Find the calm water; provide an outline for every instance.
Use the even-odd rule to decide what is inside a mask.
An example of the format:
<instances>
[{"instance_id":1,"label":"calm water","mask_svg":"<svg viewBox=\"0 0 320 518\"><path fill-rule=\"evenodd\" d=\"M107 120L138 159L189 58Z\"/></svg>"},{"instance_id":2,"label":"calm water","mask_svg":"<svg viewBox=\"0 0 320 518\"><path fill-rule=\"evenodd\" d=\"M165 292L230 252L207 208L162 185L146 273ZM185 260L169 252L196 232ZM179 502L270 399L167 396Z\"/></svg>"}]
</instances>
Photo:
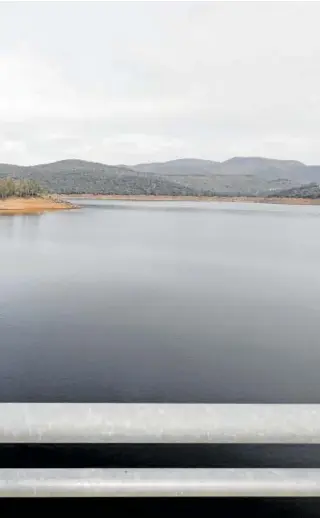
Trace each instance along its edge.
<instances>
[{"instance_id":1,"label":"calm water","mask_svg":"<svg viewBox=\"0 0 320 518\"><path fill-rule=\"evenodd\" d=\"M31 216L0 217L0 245L1 255L0 284L0 399L15 401L241 402L320 402L320 207L297 207L233 204L83 201L83 208L73 211Z\"/></svg>"}]
</instances>

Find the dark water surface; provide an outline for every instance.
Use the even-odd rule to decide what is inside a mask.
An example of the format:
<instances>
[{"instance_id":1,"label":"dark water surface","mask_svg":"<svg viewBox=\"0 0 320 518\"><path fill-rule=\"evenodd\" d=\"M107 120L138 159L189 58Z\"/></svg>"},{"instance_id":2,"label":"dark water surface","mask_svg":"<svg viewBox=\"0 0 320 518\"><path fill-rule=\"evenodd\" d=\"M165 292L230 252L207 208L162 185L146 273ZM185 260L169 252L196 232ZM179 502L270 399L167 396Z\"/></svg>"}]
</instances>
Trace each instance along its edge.
<instances>
[{"instance_id":1,"label":"dark water surface","mask_svg":"<svg viewBox=\"0 0 320 518\"><path fill-rule=\"evenodd\" d=\"M184 202L137 202L83 201L83 208L73 211L46 214L38 216L1 216L0 224L0 401L209 402L266 402L319 403L320 396L320 207Z\"/></svg>"}]
</instances>

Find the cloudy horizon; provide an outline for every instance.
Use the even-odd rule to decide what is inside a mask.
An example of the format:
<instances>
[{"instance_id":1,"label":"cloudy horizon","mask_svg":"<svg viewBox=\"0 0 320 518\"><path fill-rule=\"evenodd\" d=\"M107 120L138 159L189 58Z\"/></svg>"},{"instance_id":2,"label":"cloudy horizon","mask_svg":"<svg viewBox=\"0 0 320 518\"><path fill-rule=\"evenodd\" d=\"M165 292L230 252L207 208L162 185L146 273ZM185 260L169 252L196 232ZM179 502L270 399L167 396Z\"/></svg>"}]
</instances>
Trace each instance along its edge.
<instances>
[{"instance_id":1,"label":"cloudy horizon","mask_svg":"<svg viewBox=\"0 0 320 518\"><path fill-rule=\"evenodd\" d=\"M60 2L8 3L0 3L0 162L28 165L72 158L115 164L130 164L190 157L223 161L234 156L261 156L302 161L307 164L320 164L320 34L318 30L320 4L316 2L129 2Z\"/></svg>"}]
</instances>

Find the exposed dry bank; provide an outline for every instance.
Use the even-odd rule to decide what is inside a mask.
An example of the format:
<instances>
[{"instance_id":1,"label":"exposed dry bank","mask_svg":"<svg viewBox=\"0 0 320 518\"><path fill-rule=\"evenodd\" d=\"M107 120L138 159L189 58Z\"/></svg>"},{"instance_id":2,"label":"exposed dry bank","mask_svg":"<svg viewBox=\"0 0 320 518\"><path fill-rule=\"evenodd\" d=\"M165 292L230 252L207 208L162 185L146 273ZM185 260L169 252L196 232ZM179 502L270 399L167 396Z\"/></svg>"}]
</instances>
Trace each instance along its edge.
<instances>
[{"instance_id":1,"label":"exposed dry bank","mask_svg":"<svg viewBox=\"0 0 320 518\"><path fill-rule=\"evenodd\" d=\"M49 196L45 196L41 197L39 196L37 197L31 197L27 198L17 197L9 197L4 199L0 199L0 215L15 214L25 214L40 213L48 211L65 210L75 208L72 204L55 197Z\"/></svg>"},{"instance_id":2,"label":"exposed dry bank","mask_svg":"<svg viewBox=\"0 0 320 518\"><path fill-rule=\"evenodd\" d=\"M116 200L139 201L199 201L222 202L229 202L234 203L238 202L247 203L285 204L290 205L320 205L320 199L303 198L269 197L236 197L228 196L224 197L218 196L209 197L201 196L163 196L141 195L95 195L85 194L83 195L69 195L70 198L106 200Z\"/></svg>"}]
</instances>

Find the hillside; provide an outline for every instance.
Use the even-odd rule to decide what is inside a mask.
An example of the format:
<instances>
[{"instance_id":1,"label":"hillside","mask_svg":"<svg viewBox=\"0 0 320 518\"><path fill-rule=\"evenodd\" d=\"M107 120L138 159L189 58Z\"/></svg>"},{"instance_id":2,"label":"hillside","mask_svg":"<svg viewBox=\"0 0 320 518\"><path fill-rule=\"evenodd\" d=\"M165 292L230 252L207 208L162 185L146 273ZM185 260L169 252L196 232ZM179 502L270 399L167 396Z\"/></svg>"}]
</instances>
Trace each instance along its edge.
<instances>
[{"instance_id":1,"label":"hillside","mask_svg":"<svg viewBox=\"0 0 320 518\"><path fill-rule=\"evenodd\" d=\"M78 160L65 160L57 162L28 167L10 166L9 167L5 164L0 164L0 178L9 176L15 179L33 179L42 187L49 192L54 192L60 194L69 194L73 193L78 194L84 193L93 194L132 194L137 195L141 194L178 195L191 195L195 192L187 186L181 185L169 180L153 175L137 172L125 167L110 166L98 163L89 162Z\"/></svg>"},{"instance_id":2,"label":"hillside","mask_svg":"<svg viewBox=\"0 0 320 518\"><path fill-rule=\"evenodd\" d=\"M320 199L320 188L318 184L314 183L310 183L299 187L293 188L277 192L278 193L272 195L277 197L294 198Z\"/></svg>"},{"instance_id":3,"label":"hillside","mask_svg":"<svg viewBox=\"0 0 320 518\"><path fill-rule=\"evenodd\" d=\"M311 182L320 182L320 166L309 166L297 161L269 159L258 157L235 157L223 162L195 159L179 159L161 163L144 163L131 166L133 169L160 175L196 190L201 189L208 191L214 191L220 194L266 194L270 192L298 186Z\"/></svg>"},{"instance_id":4,"label":"hillside","mask_svg":"<svg viewBox=\"0 0 320 518\"><path fill-rule=\"evenodd\" d=\"M51 163L32 166L19 166L7 164L0 164L0 178L10 177L16 179L31 179L37 181L46 191L67 194L77 194L156 195L188 196L193 195L266 195L300 187L310 183L320 184L320 166L309 166L297 161L268 159L257 157L235 157L224 162L195 159L181 159L164 162L139 164L132 166L119 165L115 166L80 160L65 160Z\"/></svg>"},{"instance_id":5,"label":"hillside","mask_svg":"<svg viewBox=\"0 0 320 518\"><path fill-rule=\"evenodd\" d=\"M157 173L163 175L183 175L181 176L190 175L208 175L220 173L219 165L221 163L208 160L194 159L179 159L166 162L147 163L143 163L132 166L128 166L137 171Z\"/></svg>"}]
</instances>

